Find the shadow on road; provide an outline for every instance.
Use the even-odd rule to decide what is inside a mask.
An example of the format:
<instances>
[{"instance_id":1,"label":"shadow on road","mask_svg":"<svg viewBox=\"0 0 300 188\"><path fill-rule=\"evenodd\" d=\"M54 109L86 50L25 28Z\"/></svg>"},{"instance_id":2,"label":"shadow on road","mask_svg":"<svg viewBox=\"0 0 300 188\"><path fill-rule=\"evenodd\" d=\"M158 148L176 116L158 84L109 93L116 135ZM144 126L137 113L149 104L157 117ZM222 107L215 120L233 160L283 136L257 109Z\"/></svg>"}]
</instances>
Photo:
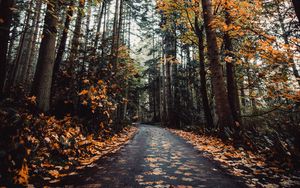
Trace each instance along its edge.
<instances>
[{"instance_id":1,"label":"shadow on road","mask_svg":"<svg viewBox=\"0 0 300 188\"><path fill-rule=\"evenodd\" d=\"M99 161L76 175L67 177L58 184L52 186L79 187L174 187L178 186L193 187L224 187L228 188L241 187L246 187L239 179L228 175L215 164L202 156L202 154L185 141L169 132L169 131L158 126L146 125L139 125L139 131L132 141L116 153L104 157Z\"/></svg>"}]
</instances>

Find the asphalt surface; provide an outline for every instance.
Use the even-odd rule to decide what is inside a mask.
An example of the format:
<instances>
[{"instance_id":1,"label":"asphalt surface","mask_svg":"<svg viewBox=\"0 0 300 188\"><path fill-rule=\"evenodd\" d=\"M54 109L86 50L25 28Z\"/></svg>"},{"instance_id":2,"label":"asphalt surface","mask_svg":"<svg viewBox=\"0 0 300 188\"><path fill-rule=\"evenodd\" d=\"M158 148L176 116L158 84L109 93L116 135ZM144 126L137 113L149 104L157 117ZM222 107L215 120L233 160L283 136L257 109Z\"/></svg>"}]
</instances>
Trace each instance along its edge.
<instances>
[{"instance_id":1,"label":"asphalt surface","mask_svg":"<svg viewBox=\"0 0 300 188\"><path fill-rule=\"evenodd\" d=\"M229 188L242 187L246 187L238 178L230 176L215 163L203 157L202 153L193 148L193 146L187 143L182 139L163 128L147 125L139 125L139 131L130 142L114 154L108 155L100 159L97 163L73 176L67 177L55 186L64 187L106 187L104 188L114 187L200 187Z\"/></svg>"}]
</instances>

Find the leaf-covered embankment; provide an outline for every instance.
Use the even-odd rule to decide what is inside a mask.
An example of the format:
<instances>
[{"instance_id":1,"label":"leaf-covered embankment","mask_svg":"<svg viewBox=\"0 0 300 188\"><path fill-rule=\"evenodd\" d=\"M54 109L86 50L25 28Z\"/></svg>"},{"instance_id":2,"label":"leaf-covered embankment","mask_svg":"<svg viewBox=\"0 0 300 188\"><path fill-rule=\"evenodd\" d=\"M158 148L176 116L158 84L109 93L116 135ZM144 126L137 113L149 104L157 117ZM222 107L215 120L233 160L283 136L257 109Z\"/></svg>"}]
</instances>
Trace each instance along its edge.
<instances>
[{"instance_id":1,"label":"leaf-covered embankment","mask_svg":"<svg viewBox=\"0 0 300 188\"><path fill-rule=\"evenodd\" d=\"M0 185L28 185L28 183L36 184L37 182L43 185L53 182L58 182L61 177L76 173L76 171L84 168L97 160L102 156L108 153L114 152L119 149L122 145L128 142L134 135L137 130L135 126L125 126L118 131L112 126L104 126L100 123L100 127L98 132L92 133L88 130L88 125L86 120L77 117L67 116L62 119L58 119L53 116L49 116L42 114L34 115L26 110L24 111L11 108L3 109L0 110L0 120L2 123L0 127L1 134L0 143L0 158L1 162L0 175L1 178Z\"/></svg>"},{"instance_id":2,"label":"leaf-covered embankment","mask_svg":"<svg viewBox=\"0 0 300 188\"><path fill-rule=\"evenodd\" d=\"M293 170L287 167L283 167L282 163L275 161L269 161L266 156L262 154L258 154L251 151L248 151L242 148L235 148L233 145L225 143L220 139L212 136L199 135L191 132L182 131L180 130L170 129L173 133L181 137L191 144L197 149L202 152L203 152L203 156L219 162L221 166L234 176L238 176L244 179L245 183L250 187L294 187L300 185L300 181L299 170Z\"/></svg>"}]
</instances>

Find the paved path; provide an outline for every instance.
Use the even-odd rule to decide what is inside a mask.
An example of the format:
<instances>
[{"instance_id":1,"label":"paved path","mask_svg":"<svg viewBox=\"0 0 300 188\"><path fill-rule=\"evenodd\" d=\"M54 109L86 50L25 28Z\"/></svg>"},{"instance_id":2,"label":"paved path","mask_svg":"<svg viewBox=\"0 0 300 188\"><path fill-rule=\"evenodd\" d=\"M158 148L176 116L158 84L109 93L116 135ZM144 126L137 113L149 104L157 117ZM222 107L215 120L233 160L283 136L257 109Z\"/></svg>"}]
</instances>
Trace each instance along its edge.
<instances>
[{"instance_id":1,"label":"paved path","mask_svg":"<svg viewBox=\"0 0 300 188\"><path fill-rule=\"evenodd\" d=\"M83 171L76 176L66 177L59 186L74 187L69 185L75 185L75 187L123 187L181 187L222 187L226 188L245 187L242 183L239 183L237 179L226 174L212 162L204 158L201 153L183 140L165 129L148 125L140 125L138 133L131 142L116 153L102 158L95 166Z\"/></svg>"}]
</instances>

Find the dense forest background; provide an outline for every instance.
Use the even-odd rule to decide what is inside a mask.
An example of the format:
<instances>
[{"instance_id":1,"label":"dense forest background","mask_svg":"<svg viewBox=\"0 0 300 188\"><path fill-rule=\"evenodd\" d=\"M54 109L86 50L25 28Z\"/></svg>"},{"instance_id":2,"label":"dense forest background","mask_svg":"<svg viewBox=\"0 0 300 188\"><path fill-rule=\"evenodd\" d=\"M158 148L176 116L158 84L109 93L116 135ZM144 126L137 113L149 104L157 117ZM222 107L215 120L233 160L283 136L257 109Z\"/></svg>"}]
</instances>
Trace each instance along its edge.
<instances>
[{"instance_id":1,"label":"dense forest background","mask_svg":"<svg viewBox=\"0 0 300 188\"><path fill-rule=\"evenodd\" d=\"M105 140L135 121L158 123L167 127L190 130L197 133L216 136L239 147L265 154L268 158L289 169L299 166L300 144L300 115L299 111L300 93L300 77L299 73L300 51L300 4L298 0L242 0L190 0L166 1L138 0L29 0L25 1L7 0L0 0L0 142L1 178L10 184L27 184L35 169L40 168L39 173L47 173L43 166L65 160L71 156L79 158L94 155L93 151L85 148L83 144L78 146L82 141Z\"/></svg>"}]
</instances>

